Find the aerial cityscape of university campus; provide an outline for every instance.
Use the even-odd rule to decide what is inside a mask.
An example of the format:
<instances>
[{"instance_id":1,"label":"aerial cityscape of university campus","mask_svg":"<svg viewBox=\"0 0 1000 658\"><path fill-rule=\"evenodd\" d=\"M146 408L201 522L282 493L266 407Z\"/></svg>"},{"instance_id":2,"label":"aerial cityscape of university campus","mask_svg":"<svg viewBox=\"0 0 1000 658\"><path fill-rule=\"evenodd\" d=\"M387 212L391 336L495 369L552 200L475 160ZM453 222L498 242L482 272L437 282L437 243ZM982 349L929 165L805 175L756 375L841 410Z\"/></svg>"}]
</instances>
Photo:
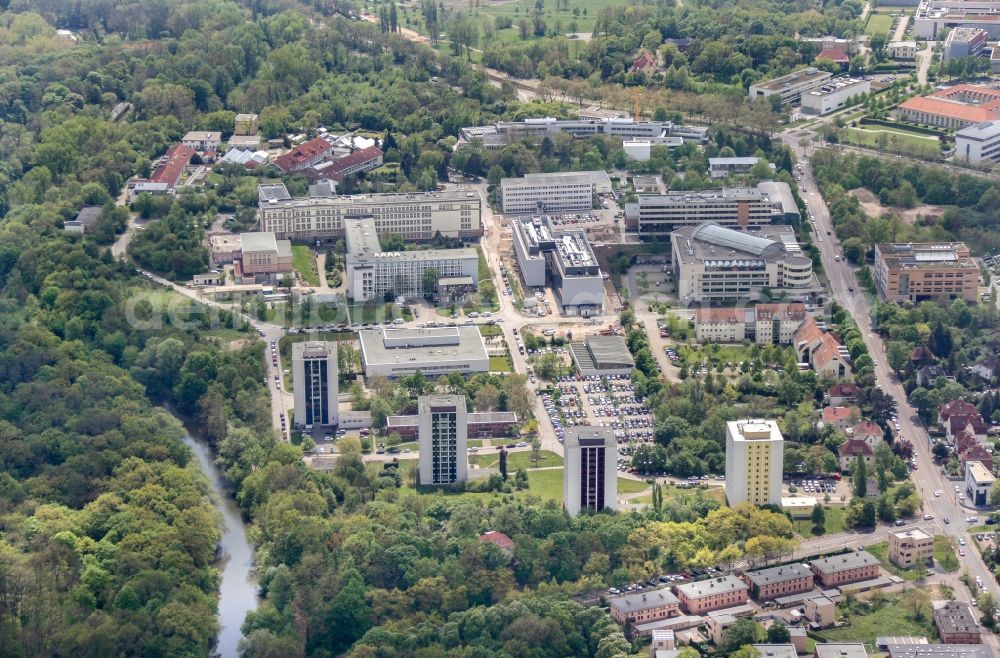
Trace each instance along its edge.
<instances>
[{"instance_id":1,"label":"aerial cityscape of university campus","mask_svg":"<svg viewBox=\"0 0 1000 658\"><path fill-rule=\"evenodd\" d=\"M0 657L502 658L999 658L1000 491L993 460L1000 444L1000 309L1000 0L752 0L0 0Z\"/></svg>"}]
</instances>

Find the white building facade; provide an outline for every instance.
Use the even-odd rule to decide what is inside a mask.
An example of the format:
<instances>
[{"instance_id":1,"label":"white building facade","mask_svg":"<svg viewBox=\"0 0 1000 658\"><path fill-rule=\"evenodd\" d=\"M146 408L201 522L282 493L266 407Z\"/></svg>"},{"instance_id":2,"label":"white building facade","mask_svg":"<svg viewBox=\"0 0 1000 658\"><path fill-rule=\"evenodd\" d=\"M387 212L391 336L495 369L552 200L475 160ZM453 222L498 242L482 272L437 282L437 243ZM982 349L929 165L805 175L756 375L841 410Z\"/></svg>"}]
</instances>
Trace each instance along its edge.
<instances>
[{"instance_id":1,"label":"white building facade","mask_svg":"<svg viewBox=\"0 0 1000 658\"><path fill-rule=\"evenodd\" d=\"M592 209L597 202L598 194L610 194L612 190L610 179L606 172L600 171L559 173L531 174L521 178L505 178L501 180L500 189L501 208L505 214L531 214L568 212Z\"/></svg>"},{"instance_id":2,"label":"white building facade","mask_svg":"<svg viewBox=\"0 0 1000 658\"><path fill-rule=\"evenodd\" d=\"M373 218L378 234L396 233L408 241L424 241L433 239L436 234L451 238L478 239L482 234L482 201L477 192L459 190L446 192L398 194L374 194L343 196L324 196L282 199L275 196L260 201L258 214L261 231L273 232L280 239L286 239L332 243L344 236L346 219Z\"/></svg>"},{"instance_id":3,"label":"white building facade","mask_svg":"<svg viewBox=\"0 0 1000 658\"><path fill-rule=\"evenodd\" d=\"M1000 120L976 124L962 129L955 132L955 157L970 163L979 163L985 161L1000 161Z\"/></svg>"}]
</instances>

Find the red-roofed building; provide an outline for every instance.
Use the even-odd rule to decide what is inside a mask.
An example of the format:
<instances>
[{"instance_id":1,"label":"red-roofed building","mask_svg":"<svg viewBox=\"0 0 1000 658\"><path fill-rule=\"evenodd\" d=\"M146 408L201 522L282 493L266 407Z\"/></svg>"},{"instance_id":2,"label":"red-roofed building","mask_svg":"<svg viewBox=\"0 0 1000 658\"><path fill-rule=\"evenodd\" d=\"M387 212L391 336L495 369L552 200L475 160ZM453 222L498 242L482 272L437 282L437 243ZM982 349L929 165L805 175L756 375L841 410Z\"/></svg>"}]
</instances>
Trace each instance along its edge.
<instances>
[{"instance_id":1,"label":"red-roofed building","mask_svg":"<svg viewBox=\"0 0 1000 658\"><path fill-rule=\"evenodd\" d=\"M848 407L828 407L823 408L822 417L824 423L835 426L839 429L844 430L856 423L860 417L860 410L856 407L852 406Z\"/></svg>"},{"instance_id":2,"label":"red-roofed building","mask_svg":"<svg viewBox=\"0 0 1000 658\"><path fill-rule=\"evenodd\" d=\"M648 52L642 52L635 60L630 70L631 73L642 73L647 75L651 75L657 71L657 61L656 56Z\"/></svg>"},{"instance_id":3,"label":"red-roofed building","mask_svg":"<svg viewBox=\"0 0 1000 658\"><path fill-rule=\"evenodd\" d=\"M884 440L884 433L881 427L877 424L867 420L863 420L854 427L852 433L852 438L856 440L862 440L874 449Z\"/></svg>"},{"instance_id":4,"label":"red-roofed building","mask_svg":"<svg viewBox=\"0 0 1000 658\"><path fill-rule=\"evenodd\" d=\"M854 461L859 455L863 459L868 466L872 465L874 458L874 450L866 442L856 439L849 439L842 444L838 450L840 467L842 471L850 471Z\"/></svg>"},{"instance_id":5,"label":"red-roofed building","mask_svg":"<svg viewBox=\"0 0 1000 658\"><path fill-rule=\"evenodd\" d=\"M1000 119L1000 90L980 85L960 84L936 92L927 97L914 97L906 100L897 107L896 115L903 120L955 129L989 121Z\"/></svg>"},{"instance_id":6,"label":"red-roofed building","mask_svg":"<svg viewBox=\"0 0 1000 658\"><path fill-rule=\"evenodd\" d=\"M832 46L828 48L824 48L816 57L815 60L826 59L845 67L849 64L850 58L843 48L839 46Z\"/></svg>"},{"instance_id":7,"label":"red-roofed building","mask_svg":"<svg viewBox=\"0 0 1000 658\"><path fill-rule=\"evenodd\" d=\"M322 137L316 137L296 147L284 155L277 157L274 161L275 166L285 173L303 170L324 160L331 156L334 151L334 146Z\"/></svg>"},{"instance_id":8,"label":"red-roofed building","mask_svg":"<svg viewBox=\"0 0 1000 658\"><path fill-rule=\"evenodd\" d=\"M852 383L838 383L831 387L827 393L830 406L844 406L844 405L857 402L857 398L860 392L860 388L856 385Z\"/></svg>"},{"instance_id":9,"label":"red-roofed building","mask_svg":"<svg viewBox=\"0 0 1000 658\"><path fill-rule=\"evenodd\" d=\"M978 443L959 453L959 459L963 473L966 465L970 462L980 462L988 469L992 472L994 462L992 453L989 449Z\"/></svg>"},{"instance_id":10,"label":"red-roofed building","mask_svg":"<svg viewBox=\"0 0 1000 658\"><path fill-rule=\"evenodd\" d=\"M149 180L154 183L164 183L171 190L178 184L185 168L195 154L195 150L183 145L177 145L168 150L153 173Z\"/></svg>"},{"instance_id":11,"label":"red-roofed building","mask_svg":"<svg viewBox=\"0 0 1000 658\"><path fill-rule=\"evenodd\" d=\"M829 333L824 333L821 338L821 345L813 352L812 365L814 370L820 379L840 379L852 377L852 368L846 357L842 354L840 342Z\"/></svg>"},{"instance_id":12,"label":"red-roofed building","mask_svg":"<svg viewBox=\"0 0 1000 658\"><path fill-rule=\"evenodd\" d=\"M478 538L481 543L490 543L495 545L509 553L512 552L515 545L512 539L504 533L497 531L487 531Z\"/></svg>"},{"instance_id":13,"label":"red-roofed building","mask_svg":"<svg viewBox=\"0 0 1000 658\"><path fill-rule=\"evenodd\" d=\"M383 164L383 153L378 147L372 146L371 147L360 149L350 154L332 160L332 167L329 171L342 177L375 169Z\"/></svg>"}]
</instances>

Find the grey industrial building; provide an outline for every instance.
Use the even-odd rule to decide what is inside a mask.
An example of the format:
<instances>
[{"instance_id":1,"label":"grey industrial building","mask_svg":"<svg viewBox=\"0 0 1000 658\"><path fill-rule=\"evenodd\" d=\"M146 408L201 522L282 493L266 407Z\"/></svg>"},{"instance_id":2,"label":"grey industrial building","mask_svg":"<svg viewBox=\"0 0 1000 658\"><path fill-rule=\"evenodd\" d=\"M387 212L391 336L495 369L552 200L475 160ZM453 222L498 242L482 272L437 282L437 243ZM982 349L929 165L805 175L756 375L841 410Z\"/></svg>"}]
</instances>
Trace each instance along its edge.
<instances>
[{"instance_id":1,"label":"grey industrial building","mask_svg":"<svg viewBox=\"0 0 1000 658\"><path fill-rule=\"evenodd\" d=\"M500 198L502 211L507 214L557 213L590 210L598 203L598 195L611 194L613 190L610 179L605 171L582 171L572 172L536 173L517 178L502 178L500 185Z\"/></svg>"},{"instance_id":2,"label":"grey industrial building","mask_svg":"<svg viewBox=\"0 0 1000 658\"><path fill-rule=\"evenodd\" d=\"M587 336L584 341L571 343L569 348L572 361L576 366L580 375L584 377L595 376L630 375L634 371L635 363L625 339L620 336Z\"/></svg>"},{"instance_id":3,"label":"grey industrial building","mask_svg":"<svg viewBox=\"0 0 1000 658\"><path fill-rule=\"evenodd\" d=\"M498 122L492 125L465 127L460 129L458 149L478 141L487 150L499 150L510 144L522 141L538 144L546 137L562 133L570 134L577 139L600 135L632 139L662 140L671 137L678 137L688 141L702 143L707 141L708 129L704 127L679 125L666 121L636 121L629 117L586 118L562 120L550 117L540 118L531 118L516 122Z\"/></svg>"}]
</instances>

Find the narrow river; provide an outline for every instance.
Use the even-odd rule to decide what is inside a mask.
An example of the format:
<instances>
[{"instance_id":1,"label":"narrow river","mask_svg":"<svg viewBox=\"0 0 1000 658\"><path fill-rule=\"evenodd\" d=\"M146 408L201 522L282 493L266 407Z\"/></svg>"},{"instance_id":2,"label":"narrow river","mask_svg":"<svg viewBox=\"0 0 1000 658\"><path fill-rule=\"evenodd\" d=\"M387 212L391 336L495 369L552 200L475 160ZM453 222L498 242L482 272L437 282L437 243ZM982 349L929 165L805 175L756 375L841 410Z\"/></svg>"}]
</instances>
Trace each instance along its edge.
<instances>
[{"instance_id":1,"label":"narrow river","mask_svg":"<svg viewBox=\"0 0 1000 658\"><path fill-rule=\"evenodd\" d=\"M238 643L242 636L240 628L247 612L256 609L258 602L257 586L253 575L254 555L239 508L231 496L222 474L214 463L212 452L208 445L185 432L184 441L192 450L215 495L214 503L223 519L221 542L222 552L217 566L220 570L219 615L219 631L215 653L222 658L236 658Z\"/></svg>"}]
</instances>

